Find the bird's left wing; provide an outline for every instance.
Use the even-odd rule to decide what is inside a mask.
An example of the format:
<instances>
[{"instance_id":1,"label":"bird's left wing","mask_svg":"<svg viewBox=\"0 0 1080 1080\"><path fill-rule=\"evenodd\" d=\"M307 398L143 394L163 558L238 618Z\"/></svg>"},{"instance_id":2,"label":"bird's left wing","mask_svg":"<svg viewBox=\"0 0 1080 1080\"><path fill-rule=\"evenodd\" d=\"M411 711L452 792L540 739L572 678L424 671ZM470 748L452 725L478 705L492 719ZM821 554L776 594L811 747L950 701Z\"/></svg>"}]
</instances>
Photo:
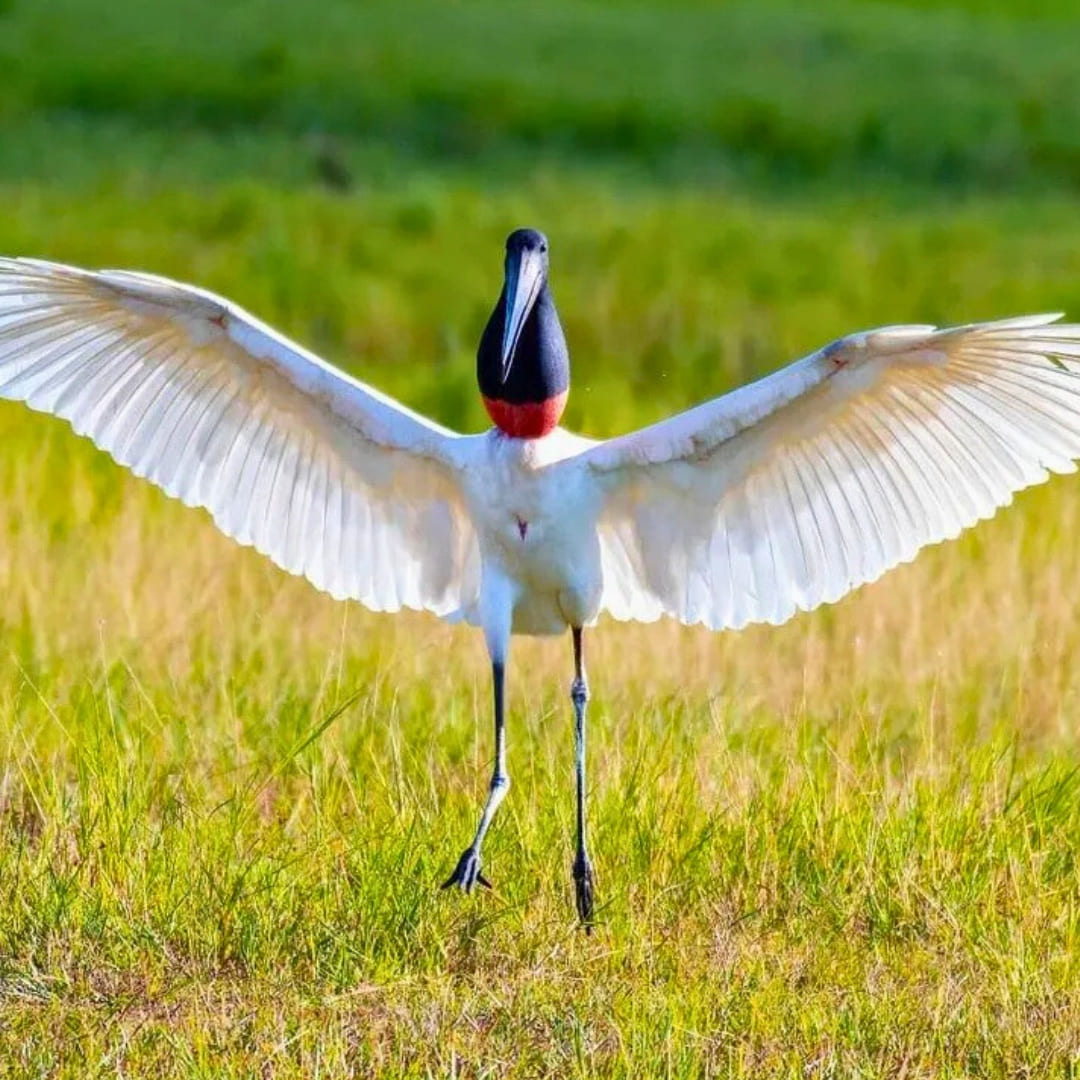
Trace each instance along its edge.
<instances>
[{"instance_id":1,"label":"bird's left wing","mask_svg":"<svg viewBox=\"0 0 1080 1080\"><path fill-rule=\"evenodd\" d=\"M617 618L651 620L665 613L687 623L736 628L751 622L782 623L796 612L829 602L912 557L922 546L951 537L1010 501L1013 492L1047 479L1048 472L1070 472L1080 454L1080 325L1053 325L1059 316L1038 316L938 330L930 326L891 327L847 336L772 375L657 425L589 448L577 459L591 470L602 494L599 528L604 579L602 605Z\"/></svg>"},{"instance_id":2,"label":"bird's left wing","mask_svg":"<svg viewBox=\"0 0 1080 1080\"><path fill-rule=\"evenodd\" d=\"M159 277L122 271L91 272L33 260L0 259L0 395L64 418L122 464L189 505L207 508L222 531L338 598L352 597L377 610L423 608L445 616L473 602L478 588L479 552L459 486L463 440L334 368L221 297Z\"/></svg>"}]
</instances>

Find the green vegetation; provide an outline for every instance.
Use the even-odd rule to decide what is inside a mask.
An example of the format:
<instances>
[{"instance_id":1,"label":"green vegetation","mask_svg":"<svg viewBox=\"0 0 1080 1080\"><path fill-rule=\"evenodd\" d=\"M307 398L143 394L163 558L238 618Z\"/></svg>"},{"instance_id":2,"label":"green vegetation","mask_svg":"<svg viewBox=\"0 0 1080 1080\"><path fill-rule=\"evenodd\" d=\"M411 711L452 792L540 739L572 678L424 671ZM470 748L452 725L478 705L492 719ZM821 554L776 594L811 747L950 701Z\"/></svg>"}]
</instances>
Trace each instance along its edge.
<instances>
[{"instance_id":1,"label":"green vegetation","mask_svg":"<svg viewBox=\"0 0 1080 1080\"><path fill-rule=\"evenodd\" d=\"M1075 22L1050 16L1026 22L956 10L912 10L869 4L594 5L487 0L465 3L321 0L318 12L273 0L163 2L63 0L34 3L3 0L10 7L0 37L0 117L10 132L0 149L0 171L32 170L67 183L86 172L184 177L191 171L216 178L253 174L300 184L318 175L330 184L378 182L396 189L403 169L418 164L452 167L473 187L491 175L531 176L536 154L571 171L591 172L600 164L668 182L733 180L783 190L809 185L846 191L881 184L923 198L928 190L1076 189L1080 182L1080 68L1075 61Z\"/></svg>"},{"instance_id":2,"label":"green vegetation","mask_svg":"<svg viewBox=\"0 0 1080 1080\"><path fill-rule=\"evenodd\" d=\"M468 899L437 892L471 828L490 767L488 675L476 632L337 604L218 536L208 522L126 475L57 422L5 405L0 423L0 1076L237 1076L1073 1076L1080 1067L1080 790L1077 771L1080 488L1067 478L1024 496L1002 517L835 606L780 627L729 635L605 623L588 639L594 688L591 807L602 925L588 938L574 927L571 881L572 784L569 641L516 642L511 676L511 792L490 837L486 865L497 891ZM961 321L1050 308L1080 317L1080 108L1079 21L1067 3L1014 4L730 4L277 2L0 0L0 252L154 270L216 289L413 406L466 430L481 427L472 352L499 283L502 236L518 223L542 226L552 238L554 285L575 361L569 425L605 435L648 421L765 371L851 329L896 321Z\"/></svg>"}]
</instances>

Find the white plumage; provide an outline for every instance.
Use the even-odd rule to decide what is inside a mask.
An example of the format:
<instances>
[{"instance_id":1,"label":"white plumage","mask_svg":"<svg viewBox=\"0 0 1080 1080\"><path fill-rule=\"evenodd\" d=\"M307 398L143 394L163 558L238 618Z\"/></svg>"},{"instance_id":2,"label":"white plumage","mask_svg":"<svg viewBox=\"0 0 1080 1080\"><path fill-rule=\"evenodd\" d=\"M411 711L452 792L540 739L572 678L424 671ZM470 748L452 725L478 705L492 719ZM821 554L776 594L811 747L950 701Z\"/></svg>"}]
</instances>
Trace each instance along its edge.
<instances>
[{"instance_id":1,"label":"white plumage","mask_svg":"<svg viewBox=\"0 0 1080 1080\"><path fill-rule=\"evenodd\" d=\"M650 620L664 614L717 629L755 622L779 623L872 580L929 544L950 538L1010 501L1013 492L1045 480L1049 472L1071 472L1080 453L1080 326L1057 324L1051 314L939 330L928 326L894 327L851 335L749 386L643 431L593 447L580 460L597 475L601 489L600 535L604 554L604 607L617 617Z\"/></svg>"},{"instance_id":2,"label":"white plumage","mask_svg":"<svg viewBox=\"0 0 1080 1080\"><path fill-rule=\"evenodd\" d=\"M374 609L426 608L442 616L456 610L479 586L477 539L462 499L457 437L328 365L222 298L151 275L109 271L97 274L30 260L0 260L0 394L62 417L125 466L188 505L207 508L222 531L337 598L353 598Z\"/></svg>"},{"instance_id":3,"label":"white plumage","mask_svg":"<svg viewBox=\"0 0 1080 1080\"><path fill-rule=\"evenodd\" d=\"M632 435L599 443L557 430L541 439L514 439L497 430L466 437L444 429L330 366L221 297L158 277L118 271L94 273L35 260L0 259L0 395L64 418L123 464L189 505L205 507L224 532L329 593L385 612L408 606L482 624L500 677L510 632L553 633L592 622L603 609L619 619L653 620L663 615L717 629L784 620L871 581L927 544L951 538L1051 472L1071 472L1080 453L1080 327L1040 315L940 330L930 326L891 327L848 336L765 378ZM479 844L498 799L494 792L473 849L476 881ZM583 918L591 917L591 875L587 903L578 898Z\"/></svg>"}]
</instances>

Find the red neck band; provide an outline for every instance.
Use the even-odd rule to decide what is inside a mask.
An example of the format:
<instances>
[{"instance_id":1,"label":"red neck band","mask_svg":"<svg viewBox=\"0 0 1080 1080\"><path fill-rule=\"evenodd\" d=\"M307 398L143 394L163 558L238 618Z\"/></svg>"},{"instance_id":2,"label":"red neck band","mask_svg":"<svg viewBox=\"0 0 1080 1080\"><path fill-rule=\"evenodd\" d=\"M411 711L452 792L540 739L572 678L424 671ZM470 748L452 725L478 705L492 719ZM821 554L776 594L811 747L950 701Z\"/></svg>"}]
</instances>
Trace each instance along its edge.
<instances>
[{"instance_id":1,"label":"red neck band","mask_svg":"<svg viewBox=\"0 0 1080 1080\"><path fill-rule=\"evenodd\" d=\"M511 403L483 396L483 403L494 424L507 435L515 438L528 439L540 438L550 433L558 424L564 410L568 394L564 392L539 403Z\"/></svg>"}]
</instances>

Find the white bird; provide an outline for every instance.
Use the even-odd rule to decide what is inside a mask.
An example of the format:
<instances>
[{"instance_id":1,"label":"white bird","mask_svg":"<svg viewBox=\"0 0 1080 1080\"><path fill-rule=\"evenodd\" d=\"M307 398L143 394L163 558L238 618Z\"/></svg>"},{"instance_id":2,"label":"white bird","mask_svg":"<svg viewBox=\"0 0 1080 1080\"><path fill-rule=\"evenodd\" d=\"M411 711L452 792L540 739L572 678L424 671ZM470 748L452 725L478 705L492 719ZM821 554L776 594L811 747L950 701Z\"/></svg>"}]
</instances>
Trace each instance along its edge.
<instances>
[{"instance_id":1,"label":"white bird","mask_svg":"<svg viewBox=\"0 0 1080 1080\"><path fill-rule=\"evenodd\" d=\"M504 676L511 634L573 633L577 793L576 904L586 929L594 917L594 882L585 829L585 678L581 631L604 611L619 619L654 620L662 615L718 629L785 620L873 580L929 543L951 538L1051 472L1071 472L1080 453L1080 328L1047 314L957 327L896 326L849 335L752 384L625 437L597 443L557 427L570 380L566 346L547 284L547 241L534 230L517 230L507 240L504 287L478 351L478 382L496 427L480 435L460 435L440 427L327 364L225 299L160 277L123 271L92 272L33 260L0 259L0 395L63 418L121 463L190 506L205 507L221 530L338 599L354 598L375 611L417 608L482 626L494 673L495 768L477 831L445 885L482 886L481 844L508 786L504 733Z\"/></svg>"}]
</instances>

